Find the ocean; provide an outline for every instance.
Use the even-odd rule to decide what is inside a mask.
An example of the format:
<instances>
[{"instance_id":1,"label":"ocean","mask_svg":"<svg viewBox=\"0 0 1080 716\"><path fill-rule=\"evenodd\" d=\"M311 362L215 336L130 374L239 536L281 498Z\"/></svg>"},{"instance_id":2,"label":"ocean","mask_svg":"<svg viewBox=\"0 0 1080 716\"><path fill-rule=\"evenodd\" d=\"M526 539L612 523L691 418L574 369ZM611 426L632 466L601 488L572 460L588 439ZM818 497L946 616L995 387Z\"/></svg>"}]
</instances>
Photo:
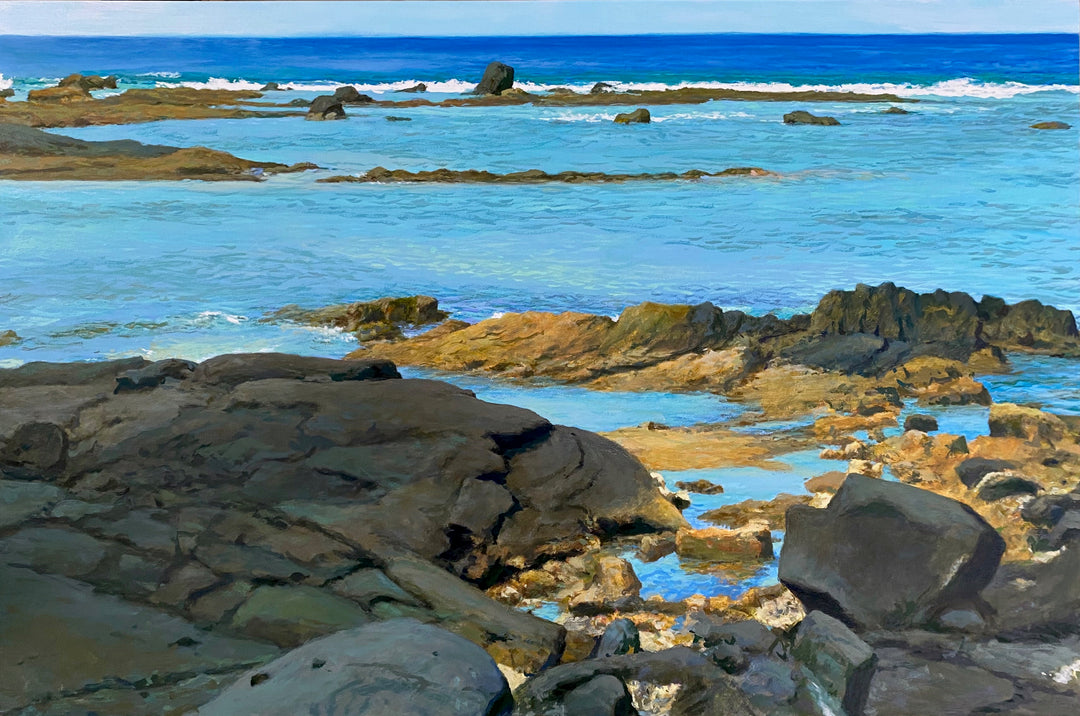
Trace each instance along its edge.
<instances>
[{"instance_id":1,"label":"ocean","mask_svg":"<svg viewBox=\"0 0 1080 716\"><path fill-rule=\"evenodd\" d=\"M608 107L350 108L347 121L318 123L292 118L183 121L53 130L76 138L206 146L256 160L317 163L324 169L255 183L145 182L0 182L0 331L14 329L23 340L0 348L0 367L31 361L97 360L132 355L198 359L235 351L282 351L338 357L358 348L354 337L340 332L259 321L287 303L308 307L418 293L433 295L456 317L474 321L513 310L579 310L613 315L639 301L712 302L724 308L783 315L809 311L827 290L889 281L923 292L940 288L1018 300L1033 298L1080 313L1080 170L1077 36L789 36L698 36L394 39L0 38L0 88L13 88L15 101L71 72L119 75L121 88L166 86L256 88L272 80L286 87L268 99L311 98L346 83L380 98L414 98L396 91L424 81L433 100L470 90L492 59L514 65L518 85L533 91L566 85L583 91L602 80L622 89L658 89L688 85L753 89L811 88L893 93L916 100L907 115L882 115L889 103L716 102L652 107L653 125L624 127L611 123L616 110ZM527 386L472 376L438 374L488 400L530 407L555 421L600 431L652 421L678 426L727 420L746 408L708 394L599 393L568 386ZM777 178L631 184L522 186L315 184L317 177L365 171L379 165L389 168L641 172L756 166L778 173ZM1080 415L1080 363L1063 359L1019 356L1013 374L985 378L993 397ZM734 469L707 475L728 487L726 494L696 500L690 517L709 507L800 490L805 477L833 468L809 453L792 453L777 470ZM738 594L745 586L775 582L775 562L748 578L685 569L672 557L653 564L633 563L648 588L675 600L696 592ZM986 431L985 407L936 408L944 429L974 437ZM781 115L797 108L837 117L841 128L784 126ZM1069 122L1069 131L1035 131L1028 126L1044 119ZM387 114L410 117L411 122L386 122Z\"/></svg>"}]
</instances>

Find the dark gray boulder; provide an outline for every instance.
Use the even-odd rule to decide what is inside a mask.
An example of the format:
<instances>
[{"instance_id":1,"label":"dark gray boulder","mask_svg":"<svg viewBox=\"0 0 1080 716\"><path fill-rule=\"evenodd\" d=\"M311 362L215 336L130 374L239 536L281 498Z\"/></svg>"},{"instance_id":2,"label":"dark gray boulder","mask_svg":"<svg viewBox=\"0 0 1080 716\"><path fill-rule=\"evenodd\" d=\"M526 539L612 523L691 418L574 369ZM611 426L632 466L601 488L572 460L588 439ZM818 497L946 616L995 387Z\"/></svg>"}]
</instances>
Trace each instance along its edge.
<instances>
[{"instance_id":1,"label":"dark gray boulder","mask_svg":"<svg viewBox=\"0 0 1080 716\"><path fill-rule=\"evenodd\" d=\"M303 712L333 715L380 716L387 714L413 714L417 716L504 716L510 713L513 703L508 684L492 659L482 649L463 638L436 627L406 618L346 630L308 643L242 676L230 687L197 711L202 716L249 714L292 716Z\"/></svg>"},{"instance_id":2,"label":"dark gray boulder","mask_svg":"<svg viewBox=\"0 0 1080 716\"><path fill-rule=\"evenodd\" d=\"M364 104L373 103L375 100L368 95L360 93L354 86L343 86L337 88L334 93L333 98L343 104Z\"/></svg>"},{"instance_id":3,"label":"dark gray boulder","mask_svg":"<svg viewBox=\"0 0 1080 716\"><path fill-rule=\"evenodd\" d=\"M839 126L840 122L834 118L829 116L818 116L802 110L798 110L784 115L783 120L785 124L817 125L824 126Z\"/></svg>"},{"instance_id":4,"label":"dark gray boulder","mask_svg":"<svg viewBox=\"0 0 1080 716\"><path fill-rule=\"evenodd\" d=\"M514 80L514 68L497 61L488 65L479 84L474 89L473 94L482 95L499 95L513 86Z\"/></svg>"},{"instance_id":5,"label":"dark gray boulder","mask_svg":"<svg viewBox=\"0 0 1080 716\"><path fill-rule=\"evenodd\" d=\"M598 640L590 656L595 657L607 657L641 651L640 636L637 626L630 620L623 617L612 621L605 629L602 635Z\"/></svg>"},{"instance_id":6,"label":"dark gray boulder","mask_svg":"<svg viewBox=\"0 0 1080 716\"><path fill-rule=\"evenodd\" d=\"M310 105L305 119L318 121L325 120L335 120L344 119L346 115L341 101L334 97L328 95L324 95L315 98Z\"/></svg>"},{"instance_id":7,"label":"dark gray boulder","mask_svg":"<svg viewBox=\"0 0 1080 716\"><path fill-rule=\"evenodd\" d=\"M13 88L6 88L4 89L0 89L0 98L8 98L14 96L15 92Z\"/></svg>"},{"instance_id":8,"label":"dark gray boulder","mask_svg":"<svg viewBox=\"0 0 1080 716\"><path fill-rule=\"evenodd\" d=\"M626 686L619 678L603 673L573 688L563 699L564 713L568 716L637 716L638 712L635 708Z\"/></svg>"},{"instance_id":9,"label":"dark gray boulder","mask_svg":"<svg viewBox=\"0 0 1080 716\"><path fill-rule=\"evenodd\" d=\"M427 91L429 89L425 83L418 83L410 87L399 90L399 92L408 93L422 93Z\"/></svg>"},{"instance_id":10,"label":"dark gray boulder","mask_svg":"<svg viewBox=\"0 0 1080 716\"><path fill-rule=\"evenodd\" d=\"M1016 467L1015 463L1007 460L974 457L966 459L958 464L955 469L957 476L964 485L973 489L983 478L992 473L1006 471Z\"/></svg>"},{"instance_id":11,"label":"dark gray boulder","mask_svg":"<svg viewBox=\"0 0 1080 716\"><path fill-rule=\"evenodd\" d=\"M824 687L827 693L839 701L848 716L861 716L868 697L870 682L876 662L876 657L872 649L841 622L821 612L813 611L799 625L791 655L809 669Z\"/></svg>"},{"instance_id":12,"label":"dark gray boulder","mask_svg":"<svg viewBox=\"0 0 1080 716\"><path fill-rule=\"evenodd\" d=\"M628 124L651 123L651 113L645 108L639 108L627 113L618 113L614 119L615 124Z\"/></svg>"},{"instance_id":13,"label":"dark gray boulder","mask_svg":"<svg viewBox=\"0 0 1080 716\"><path fill-rule=\"evenodd\" d=\"M852 626L860 628L905 628L925 624L950 607L978 603L979 593L993 577L1005 548L1004 539L971 508L956 501L918 488L852 474L848 476L826 509L792 506L786 516L787 533L779 564L779 579L811 610L820 610Z\"/></svg>"},{"instance_id":14,"label":"dark gray boulder","mask_svg":"<svg viewBox=\"0 0 1080 716\"><path fill-rule=\"evenodd\" d=\"M602 82L596 82L590 90L590 94L602 94L615 92L614 86L608 83Z\"/></svg>"},{"instance_id":15,"label":"dark gray boulder","mask_svg":"<svg viewBox=\"0 0 1080 716\"><path fill-rule=\"evenodd\" d=\"M260 91L280 91L281 89L280 85L276 82L268 82L260 88Z\"/></svg>"}]
</instances>

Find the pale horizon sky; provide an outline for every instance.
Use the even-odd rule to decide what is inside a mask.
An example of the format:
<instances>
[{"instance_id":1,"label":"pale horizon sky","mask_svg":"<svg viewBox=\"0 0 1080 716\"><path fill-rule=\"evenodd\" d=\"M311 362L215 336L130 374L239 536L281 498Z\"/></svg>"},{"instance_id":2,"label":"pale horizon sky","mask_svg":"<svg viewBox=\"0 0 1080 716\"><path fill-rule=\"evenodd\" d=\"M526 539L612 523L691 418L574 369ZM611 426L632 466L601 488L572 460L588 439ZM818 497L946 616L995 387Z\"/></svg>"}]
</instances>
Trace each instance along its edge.
<instances>
[{"instance_id":1,"label":"pale horizon sky","mask_svg":"<svg viewBox=\"0 0 1080 716\"><path fill-rule=\"evenodd\" d=\"M289 37L294 36L461 36L674 34L739 32L868 34L876 33L993 33L1080 32L1080 4L1075 0L560 0L420 1L374 2L220 2L22 1L0 0L0 35L171 36Z\"/></svg>"}]
</instances>

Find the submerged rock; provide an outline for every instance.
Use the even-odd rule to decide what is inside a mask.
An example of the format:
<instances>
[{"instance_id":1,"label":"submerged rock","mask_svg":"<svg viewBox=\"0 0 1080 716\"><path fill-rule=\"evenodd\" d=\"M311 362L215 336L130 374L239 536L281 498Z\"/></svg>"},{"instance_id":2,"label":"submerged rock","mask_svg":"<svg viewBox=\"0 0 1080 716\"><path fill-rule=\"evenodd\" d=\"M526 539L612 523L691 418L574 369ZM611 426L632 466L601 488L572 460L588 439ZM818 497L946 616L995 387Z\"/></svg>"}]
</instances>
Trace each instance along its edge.
<instances>
[{"instance_id":1,"label":"submerged rock","mask_svg":"<svg viewBox=\"0 0 1080 716\"><path fill-rule=\"evenodd\" d=\"M1004 540L972 508L945 497L911 486L849 474L826 509L796 506L788 510L786 538L779 565L779 578L810 610L817 609L858 628L908 628L925 624L949 607L977 603L979 592L991 581L1005 548Z\"/></svg>"},{"instance_id":2,"label":"submerged rock","mask_svg":"<svg viewBox=\"0 0 1080 716\"><path fill-rule=\"evenodd\" d=\"M614 123L619 124L651 123L651 115L647 108L639 108L628 113L618 113L614 119Z\"/></svg>"},{"instance_id":3,"label":"submerged rock","mask_svg":"<svg viewBox=\"0 0 1080 716\"><path fill-rule=\"evenodd\" d=\"M907 115L911 113L909 111L899 107L892 106L882 111L882 114L893 115Z\"/></svg>"},{"instance_id":4,"label":"submerged rock","mask_svg":"<svg viewBox=\"0 0 1080 716\"><path fill-rule=\"evenodd\" d=\"M784 115L783 120L785 124L799 124L810 125L833 126L839 126L840 122L834 118L829 116L818 116L802 110L798 110Z\"/></svg>"},{"instance_id":5,"label":"submerged rock","mask_svg":"<svg viewBox=\"0 0 1080 716\"><path fill-rule=\"evenodd\" d=\"M347 118L344 110L342 102L334 96L324 95L315 98L310 105L305 119L310 120L335 120Z\"/></svg>"},{"instance_id":6,"label":"submerged rock","mask_svg":"<svg viewBox=\"0 0 1080 716\"><path fill-rule=\"evenodd\" d=\"M1041 130L1063 130L1070 129L1072 125L1059 121L1044 121L1031 125L1031 128Z\"/></svg>"},{"instance_id":7,"label":"submerged rock","mask_svg":"<svg viewBox=\"0 0 1080 716\"><path fill-rule=\"evenodd\" d=\"M398 92L409 93L422 93L427 91L429 89L425 83L418 83L410 87L397 90Z\"/></svg>"},{"instance_id":8,"label":"submerged rock","mask_svg":"<svg viewBox=\"0 0 1080 716\"><path fill-rule=\"evenodd\" d=\"M22 338L13 330L4 330L0 332L0 347L11 345L21 342Z\"/></svg>"},{"instance_id":9,"label":"submerged rock","mask_svg":"<svg viewBox=\"0 0 1080 716\"><path fill-rule=\"evenodd\" d=\"M476 95L499 95L513 86L514 80L514 68L500 62L495 61L488 65L480 82L472 92Z\"/></svg>"}]
</instances>

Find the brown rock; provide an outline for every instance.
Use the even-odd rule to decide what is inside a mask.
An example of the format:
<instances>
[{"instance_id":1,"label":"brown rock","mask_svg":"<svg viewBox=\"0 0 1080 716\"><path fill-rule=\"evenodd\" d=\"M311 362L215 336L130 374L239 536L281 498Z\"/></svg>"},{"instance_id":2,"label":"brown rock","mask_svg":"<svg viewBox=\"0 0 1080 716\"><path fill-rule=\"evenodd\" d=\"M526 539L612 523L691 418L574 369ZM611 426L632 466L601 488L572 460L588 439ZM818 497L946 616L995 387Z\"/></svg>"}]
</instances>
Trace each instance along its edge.
<instances>
[{"instance_id":1,"label":"brown rock","mask_svg":"<svg viewBox=\"0 0 1080 716\"><path fill-rule=\"evenodd\" d=\"M676 552L681 558L720 562L748 560L770 559L773 555L772 538L771 532L760 523L756 524L752 523L741 529L733 530L714 528L680 530L676 537Z\"/></svg>"}]
</instances>

